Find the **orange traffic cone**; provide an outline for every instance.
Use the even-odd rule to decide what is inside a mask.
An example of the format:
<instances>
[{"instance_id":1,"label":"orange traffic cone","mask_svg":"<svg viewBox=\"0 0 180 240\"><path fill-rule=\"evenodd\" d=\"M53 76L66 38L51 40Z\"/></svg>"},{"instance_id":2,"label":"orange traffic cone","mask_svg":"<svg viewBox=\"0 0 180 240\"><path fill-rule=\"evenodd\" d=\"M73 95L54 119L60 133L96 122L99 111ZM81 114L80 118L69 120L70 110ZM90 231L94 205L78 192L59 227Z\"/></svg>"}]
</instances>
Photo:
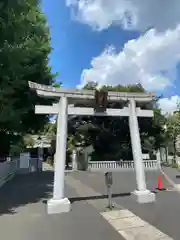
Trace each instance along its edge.
<instances>
[{"instance_id":1,"label":"orange traffic cone","mask_svg":"<svg viewBox=\"0 0 180 240\"><path fill-rule=\"evenodd\" d=\"M163 188L163 184L162 177L160 176L158 176L158 184L157 189L160 190L165 190L165 188Z\"/></svg>"}]
</instances>

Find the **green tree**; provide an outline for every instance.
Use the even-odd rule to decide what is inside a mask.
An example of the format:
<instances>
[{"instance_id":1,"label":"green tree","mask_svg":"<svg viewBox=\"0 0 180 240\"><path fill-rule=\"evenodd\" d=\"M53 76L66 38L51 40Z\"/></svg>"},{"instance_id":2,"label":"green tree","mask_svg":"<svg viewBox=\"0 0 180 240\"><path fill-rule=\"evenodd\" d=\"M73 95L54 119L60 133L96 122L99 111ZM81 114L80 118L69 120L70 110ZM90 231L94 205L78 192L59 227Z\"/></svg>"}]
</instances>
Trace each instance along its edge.
<instances>
[{"instance_id":1,"label":"green tree","mask_svg":"<svg viewBox=\"0 0 180 240\"><path fill-rule=\"evenodd\" d=\"M87 117L77 116L79 117L74 116L69 118L68 131L67 149L71 152L76 146L84 147L92 144L95 151L92 155L93 160L115 160L123 158L124 159L132 159L131 144L130 136L129 131L129 127L128 118L120 117L104 117L85 116ZM154 118L139 118L139 122L141 137L143 151L148 152L153 157L154 150L158 149L162 145L164 141L164 131L163 127L164 125L165 119L157 105L158 98L149 106L146 107L154 110ZM107 90L113 91L136 92L145 92L141 85L137 85L121 86L114 86L116 87L106 86L102 87ZM96 88L96 83L90 83L84 87L90 90ZM53 135L56 136L56 124L54 124L52 130L53 128ZM55 140L52 145L55 152ZM45 133L48 134L49 130Z\"/></svg>"},{"instance_id":2,"label":"green tree","mask_svg":"<svg viewBox=\"0 0 180 240\"><path fill-rule=\"evenodd\" d=\"M48 122L44 127L43 133L42 134L46 136L50 139L54 139L56 137L56 133L57 127L56 123Z\"/></svg>"},{"instance_id":3,"label":"green tree","mask_svg":"<svg viewBox=\"0 0 180 240\"><path fill-rule=\"evenodd\" d=\"M178 112L172 115L167 116L165 127L166 131L166 136L168 140L168 142L172 141L173 145L173 150L174 155L173 159L175 164L176 162L176 155L177 151L176 146L176 141L178 136L180 132L180 113Z\"/></svg>"},{"instance_id":4,"label":"green tree","mask_svg":"<svg viewBox=\"0 0 180 240\"><path fill-rule=\"evenodd\" d=\"M77 142L80 142L82 147L88 145L92 144L95 151L91 157L95 160L115 160L123 158L127 160L132 159L131 142L130 138L128 118L122 117L98 117L91 116L87 117L78 117L74 118L70 121L69 128L69 132L73 135ZM151 119L139 118L139 122L142 145L143 150L152 154L155 149L159 148L163 141L162 134L163 136L163 126L164 118L158 108L156 103L158 99L155 99L153 103L146 108L154 109L154 117ZM104 86L101 88L109 91L130 92L146 92L139 83L138 85L134 85L122 86L120 85L112 87L113 86ZM95 89L97 85L94 83L89 83L83 88L88 89ZM116 108L120 107L117 103L116 106L110 106Z\"/></svg>"},{"instance_id":5,"label":"green tree","mask_svg":"<svg viewBox=\"0 0 180 240\"><path fill-rule=\"evenodd\" d=\"M26 134L23 138L23 142L25 146L28 146L33 147L33 146L35 143L34 138L33 140L32 135L28 134Z\"/></svg>"},{"instance_id":6,"label":"green tree","mask_svg":"<svg viewBox=\"0 0 180 240\"><path fill-rule=\"evenodd\" d=\"M33 147L33 146L35 143L34 138L33 140L32 135L28 134L24 135L23 137L21 136L16 137L16 142L15 140L13 144L13 141L11 141L11 143L9 151L10 155L13 156L19 155L21 152L25 151L28 146ZM12 138L10 139L12 140Z\"/></svg>"},{"instance_id":7,"label":"green tree","mask_svg":"<svg viewBox=\"0 0 180 240\"><path fill-rule=\"evenodd\" d=\"M37 97L35 93L31 92L28 85L28 81L34 81L43 84L53 84L53 79L55 75L51 74L51 69L48 65L48 56L51 51L50 43L49 30L45 17L40 10L39 2L35 0L18 0L20 1L9 0L3 7L0 12L0 24L1 28L0 49L0 58L1 60L0 67L0 133L1 145L0 156L6 155L9 151L11 141L17 141L13 138L14 132L22 137L22 136L27 133L40 131L48 120L48 116L35 115L34 110L35 104L45 104L51 101ZM2 4L6 1L1 0Z\"/></svg>"}]
</instances>

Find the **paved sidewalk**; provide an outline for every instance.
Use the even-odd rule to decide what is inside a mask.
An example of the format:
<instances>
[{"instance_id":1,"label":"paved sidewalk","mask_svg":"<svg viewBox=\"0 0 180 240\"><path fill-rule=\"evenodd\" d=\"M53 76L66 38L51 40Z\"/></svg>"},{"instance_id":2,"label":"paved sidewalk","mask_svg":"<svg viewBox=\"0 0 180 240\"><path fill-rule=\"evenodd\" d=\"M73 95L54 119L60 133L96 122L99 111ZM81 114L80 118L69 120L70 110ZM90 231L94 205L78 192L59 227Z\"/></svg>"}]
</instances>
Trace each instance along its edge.
<instances>
[{"instance_id":1,"label":"paved sidewalk","mask_svg":"<svg viewBox=\"0 0 180 240\"><path fill-rule=\"evenodd\" d=\"M72 186L81 197L78 201L86 200L90 204L100 211L102 216L112 225L117 232L127 240L145 240L143 239L150 240L173 240L167 233L162 230L160 231L157 225L154 225L148 221L149 219L146 220L139 215L139 211L135 212L129 211L132 206L138 205L140 210L142 210L144 205L148 206L150 204L136 204L134 200L132 200L130 194L114 194L113 204L115 208L109 212L105 211L107 204L107 195L102 193L100 189L99 193L89 186L86 185L81 181L77 179L82 173L76 174L76 180L70 173L67 177L66 181L68 185ZM133 201L128 205L126 205L117 201L119 198L126 199L126 201ZM153 213L155 217L157 213ZM91 176L91 173L86 173ZM94 177L95 179L95 174Z\"/></svg>"},{"instance_id":2,"label":"paved sidewalk","mask_svg":"<svg viewBox=\"0 0 180 240\"><path fill-rule=\"evenodd\" d=\"M179 240L180 232L179 224L180 208L179 206L180 194L175 192L162 192L157 194L157 202L150 204L136 204L132 199L129 192L135 189L135 175L126 173L118 173L114 174L114 180L113 199L115 207L114 212L107 212L107 198L104 180L104 175L99 173L77 172L66 173L65 195L69 198L72 203L72 211L68 213L63 213L59 215L47 215L46 210L46 201L52 196L53 173L52 169L47 170L41 173L34 173L23 176L18 176L4 186L0 190L0 230L2 239L25 240L35 239L42 240L56 239L67 240L90 240L94 239L101 240L121 240L125 239L142 240L171 240ZM159 173L147 173L148 187L156 185L156 178Z\"/></svg>"},{"instance_id":3,"label":"paved sidewalk","mask_svg":"<svg viewBox=\"0 0 180 240\"><path fill-rule=\"evenodd\" d=\"M66 186L65 193L72 202L72 211L68 213L63 213L59 215L46 215L46 202L48 198L50 198L52 192L53 172L51 171L47 171L38 174L34 173L26 176L18 176L10 182L3 186L0 191L0 229L1 239L26 240L38 239L39 240L72 240L93 240L91 239L100 240L124 240L100 214L93 206L84 201L73 201L79 197L75 190L69 186Z\"/></svg>"},{"instance_id":4,"label":"paved sidewalk","mask_svg":"<svg viewBox=\"0 0 180 240\"><path fill-rule=\"evenodd\" d=\"M171 180L176 184L180 184L180 169L173 168L169 167L162 167L163 172L167 175L170 179Z\"/></svg>"},{"instance_id":5,"label":"paved sidewalk","mask_svg":"<svg viewBox=\"0 0 180 240\"><path fill-rule=\"evenodd\" d=\"M129 210L143 220L149 223L153 226L158 228L162 232L170 236L175 240L179 240L180 232L179 224L180 214L180 193L173 191L167 191L159 192L155 195L157 200L155 203L143 204L139 204L135 202L129 193L135 189L135 177L133 174L125 173L113 173L114 178L113 195L113 200L119 205L123 208ZM106 197L106 190L104 180L104 175L99 173L92 173L83 172L79 173L72 173L71 176L80 181L93 189L97 192ZM157 184L157 175L160 173L147 173L148 188L149 188Z\"/></svg>"}]
</instances>

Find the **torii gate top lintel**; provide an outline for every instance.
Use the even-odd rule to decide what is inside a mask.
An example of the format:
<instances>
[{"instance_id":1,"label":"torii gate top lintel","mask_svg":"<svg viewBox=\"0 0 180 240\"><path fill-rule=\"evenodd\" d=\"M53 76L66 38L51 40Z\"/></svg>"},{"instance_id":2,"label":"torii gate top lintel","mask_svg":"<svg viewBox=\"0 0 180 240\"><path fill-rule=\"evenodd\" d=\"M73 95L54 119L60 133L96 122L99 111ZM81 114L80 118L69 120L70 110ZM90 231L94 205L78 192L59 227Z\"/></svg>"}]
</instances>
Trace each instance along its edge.
<instances>
[{"instance_id":1,"label":"torii gate top lintel","mask_svg":"<svg viewBox=\"0 0 180 240\"><path fill-rule=\"evenodd\" d=\"M29 86L31 89L36 91L39 96L50 98L59 98L63 96L65 96L70 99L71 103L76 103L77 99L81 100L85 100L89 101L94 99L95 94L95 90L90 90L66 88L56 88L51 86L39 84L34 82L29 82ZM136 93L124 92L118 92L108 91L108 101L111 102L117 102L126 101L132 99L134 99L136 102L140 102L145 103L150 102L155 98L155 94L153 93L140 93L134 92Z\"/></svg>"}]
</instances>

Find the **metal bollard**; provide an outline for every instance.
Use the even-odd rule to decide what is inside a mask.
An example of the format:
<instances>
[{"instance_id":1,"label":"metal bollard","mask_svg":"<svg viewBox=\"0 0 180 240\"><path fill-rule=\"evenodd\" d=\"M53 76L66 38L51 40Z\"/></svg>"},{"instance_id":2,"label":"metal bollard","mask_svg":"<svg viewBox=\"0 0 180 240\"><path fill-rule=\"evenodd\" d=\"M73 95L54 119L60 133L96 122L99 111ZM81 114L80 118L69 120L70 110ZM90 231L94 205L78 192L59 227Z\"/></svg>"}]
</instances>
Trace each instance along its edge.
<instances>
[{"instance_id":1,"label":"metal bollard","mask_svg":"<svg viewBox=\"0 0 180 240\"><path fill-rule=\"evenodd\" d=\"M105 175L105 181L107 189L108 199L108 207L111 211L113 207L112 202L112 187L113 181L112 172L106 172Z\"/></svg>"}]
</instances>

